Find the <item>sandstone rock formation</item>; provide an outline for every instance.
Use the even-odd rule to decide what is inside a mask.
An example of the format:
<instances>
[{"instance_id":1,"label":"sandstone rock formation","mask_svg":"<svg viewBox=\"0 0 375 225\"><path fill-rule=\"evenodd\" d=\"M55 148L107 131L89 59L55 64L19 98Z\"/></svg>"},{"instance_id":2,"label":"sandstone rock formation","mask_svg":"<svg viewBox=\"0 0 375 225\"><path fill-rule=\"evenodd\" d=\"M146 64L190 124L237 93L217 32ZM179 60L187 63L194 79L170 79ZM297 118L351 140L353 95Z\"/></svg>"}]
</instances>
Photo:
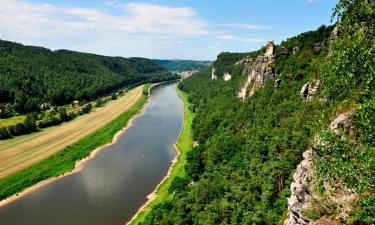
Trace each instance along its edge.
<instances>
[{"instance_id":1,"label":"sandstone rock formation","mask_svg":"<svg viewBox=\"0 0 375 225\"><path fill-rule=\"evenodd\" d=\"M232 75L230 73L226 72L224 74L224 81L230 81L232 79Z\"/></svg>"},{"instance_id":2,"label":"sandstone rock formation","mask_svg":"<svg viewBox=\"0 0 375 225\"><path fill-rule=\"evenodd\" d=\"M213 80L217 80L216 69L214 68L212 68L212 74L211 79Z\"/></svg>"},{"instance_id":3,"label":"sandstone rock formation","mask_svg":"<svg viewBox=\"0 0 375 225\"><path fill-rule=\"evenodd\" d=\"M293 55L297 54L299 50L299 47L294 47L293 50Z\"/></svg>"},{"instance_id":4,"label":"sandstone rock formation","mask_svg":"<svg viewBox=\"0 0 375 225\"><path fill-rule=\"evenodd\" d=\"M354 191L349 189L339 181L332 182L330 181L324 181L323 188L324 186L325 193L317 195L314 191L318 182L314 173L314 161L315 153L318 147L325 144L317 137L312 148L303 153L304 158L298 166L293 177L293 181L291 185L291 195L288 201L288 216L283 225L310 225L333 224L342 224L337 221L345 221L349 216L353 208L353 202L357 200L358 196ZM346 133L350 132L353 128L350 123L351 112L347 112L339 115L332 121L329 127L332 131L338 135L343 131ZM307 211L312 211L317 215L322 216L314 221L305 215ZM334 212L329 212L329 208L332 208L333 205L337 210ZM319 207L318 209L314 208L314 205Z\"/></svg>"},{"instance_id":5,"label":"sandstone rock formation","mask_svg":"<svg viewBox=\"0 0 375 225\"><path fill-rule=\"evenodd\" d=\"M277 70L271 66L275 62L274 47L274 43L269 41L266 47L266 51L263 55L259 55L255 60L248 58L243 59L236 63L245 65L244 71L243 69L243 74L246 78L245 82L240 89L237 95L240 99L245 100L248 96L252 96L257 88L263 87L268 80L273 79L277 74Z\"/></svg>"},{"instance_id":6,"label":"sandstone rock formation","mask_svg":"<svg viewBox=\"0 0 375 225\"><path fill-rule=\"evenodd\" d=\"M274 41L269 41L266 46L266 51L264 55L264 56L269 57L274 55L275 46L273 42Z\"/></svg>"},{"instance_id":7,"label":"sandstone rock formation","mask_svg":"<svg viewBox=\"0 0 375 225\"><path fill-rule=\"evenodd\" d=\"M314 52L318 53L319 52L323 49L326 48L326 45L324 41L320 42L315 43L314 48Z\"/></svg>"},{"instance_id":8,"label":"sandstone rock formation","mask_svg":"<svg viewBox=\"0 0 375 225\"><path fill-rule=\"evenodd\" d=\"M338 116L334 121L332 121L329 128L334 132L337 134L339 134L339 130L343 130L346 133L348 133L353 129L350 123L350 121L349 119L351 114L348 111L347 113L343 113L339 115Z\"/></svg>"},{"instance_id":9,"label":"sandstone rock formation","mask_svg":"<svg viewBox=\"0 0 375 225\"><path fill-rule=\"evenodd\" d=\"M336 39L342 35L342 34L340 30L339 26L335 26L335 27L331 33L330 37L332 41L333 40Z\"/></svg>"},{"instance_id":10,"label":"sandstone rock formation","mask_svg":"<svg viewBox=\"0 0 375 225\"><path fill-rule=\"evenodd\" d=\"M311 100L316 94L320 86L320 80L316 80L315 82L307 82L306 85L305 83L301 89L300 94L301 98L308 100Z\"/></svg>"},{"instance_id":11,"label":"sandstone rock formation","mask_svg":"<svg viewBox=\"0 0 375 225\"><path fill-rule=\"evenodd\" d=\"M312 148L303 153L304 158L302 161L298 166L296 171L293 177L293 181L291 185L291 195L288 201L288 217L284 223L284 225L309 225L311 220L302 213L306 208L308 202L312 197L308 187L308 180L312 177L313 171L313 159L315 152Z\"/></svg>"}]
</instances>

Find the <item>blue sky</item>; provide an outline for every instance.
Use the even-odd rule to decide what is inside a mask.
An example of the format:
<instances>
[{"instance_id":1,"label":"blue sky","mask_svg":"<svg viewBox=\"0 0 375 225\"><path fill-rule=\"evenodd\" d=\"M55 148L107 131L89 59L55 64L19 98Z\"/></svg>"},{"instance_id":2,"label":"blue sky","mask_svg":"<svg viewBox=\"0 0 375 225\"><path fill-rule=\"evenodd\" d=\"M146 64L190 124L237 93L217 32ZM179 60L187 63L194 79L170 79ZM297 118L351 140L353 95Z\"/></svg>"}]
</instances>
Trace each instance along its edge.
<instances>
[{"instance_id":1,"label":"blue sky","mask_svg":"<svg viewBox=\"0 0 375 225\"><path fill-rule=\"evenodd\" d=\"M133 56L168 59L188 59L211 60L215 59L217 54L224 51L235 52L245 52L259 49L269 40L274 40L276 43L305 31L313 30L324 24L330 24L330 20L333 9L338 0L148 0L141 1L115 0L67 0L63 1L51 0L0 0L0 39L15 41L30 45L38 45L53 49L68 49L107 55L128 57Z\"/></svg>"}]
</instances>

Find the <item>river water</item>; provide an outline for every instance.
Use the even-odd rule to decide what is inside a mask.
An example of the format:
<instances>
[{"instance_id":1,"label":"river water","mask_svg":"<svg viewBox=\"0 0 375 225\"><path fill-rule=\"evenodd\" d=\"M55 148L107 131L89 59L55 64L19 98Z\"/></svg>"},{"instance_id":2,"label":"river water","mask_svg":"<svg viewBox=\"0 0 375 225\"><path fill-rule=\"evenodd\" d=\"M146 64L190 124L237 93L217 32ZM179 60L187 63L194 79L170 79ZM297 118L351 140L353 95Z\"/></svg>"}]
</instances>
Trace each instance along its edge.
<instances>
[{"instance_id":1,"label":"river water","mask_svg":"<svg viewBox=\"0 0 375 225\"><path fill-rule=\"evenodd\" d=\"M171 165L171 161L177 153L173 146L177 139L181 129L183 118L183 104L176 93L176 84L166 84L154 88L149 102L142 113L133 120L133 125L121 135L116 143L106 147L87 163L79 172L66 176L33 191L22 197L0 208L0 225L121 225L129 221L146 200L147 195L151 193L166 174Z\"/></svg>"}]
</instances>

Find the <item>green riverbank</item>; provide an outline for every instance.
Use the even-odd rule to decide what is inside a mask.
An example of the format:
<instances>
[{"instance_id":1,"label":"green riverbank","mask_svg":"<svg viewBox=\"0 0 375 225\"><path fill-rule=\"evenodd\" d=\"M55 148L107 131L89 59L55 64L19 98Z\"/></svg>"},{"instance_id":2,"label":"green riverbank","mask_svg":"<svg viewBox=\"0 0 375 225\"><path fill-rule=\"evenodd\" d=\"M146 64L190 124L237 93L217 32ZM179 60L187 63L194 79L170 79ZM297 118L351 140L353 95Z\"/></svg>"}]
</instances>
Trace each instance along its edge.
<instances>
[{"instance_id":1,"label":"green riverbank","mask_svg":"<svg viewBox=\"0 0 375 225\"><path fill-rule=\"evenodd\" d=\"M130 223L130 225L134 225L142 223L145 219L152 208L156 205L172 198L172 194L169 193L168 190L173 180L177 177L186 177L185 167L186 161L186 156L187 152L193 148L192 125L194 114L190 111L189 106L188 97L186 93L177 88L177 91L184 105L184 118L183 127L180 135L176 144L178 149L179 153L177 160L172 167L168 176L157 188L156 193L156 197L143 208Z\"/></svg>"},{"instance_id":2,"label":"green riverbank","mask_svg":"<svg viewBox=\"0 0 375 225\"><path fill-rule=\"evenodd\" d=\"M87 136L72 145L67 147L55 154L29 167L15 173L4 178L0 179L0 200L5 199L22 191L40 182L49 178L57 177L74 169L77 162L89 156L92 151L99 147L111 142L115 134L127 126L130 119L136 114L140 113L147 100L147 95L143 94L132 107L111 122ZM144 87L144 91L148 92L151 84L146 84Z\"/></svg>"}]
</instances>

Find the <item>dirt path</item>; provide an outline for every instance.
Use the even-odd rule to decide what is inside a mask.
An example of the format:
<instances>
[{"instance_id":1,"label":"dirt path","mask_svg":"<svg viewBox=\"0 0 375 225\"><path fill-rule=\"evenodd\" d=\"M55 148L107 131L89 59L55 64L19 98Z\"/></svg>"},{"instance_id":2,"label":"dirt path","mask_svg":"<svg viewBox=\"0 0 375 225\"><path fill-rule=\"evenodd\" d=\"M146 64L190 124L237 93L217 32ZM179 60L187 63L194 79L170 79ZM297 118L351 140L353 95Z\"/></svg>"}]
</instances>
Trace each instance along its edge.
<instances>
[{"instance_id":1,"label":"dirt path","mask_svg":"<svg viewBox=\"0 0 375 225\"><path fill-rule=\"evenodd\" d=\"M14 138L15 139L4 140L0 141L0 178L4 177L8 175L33 164L53 154L67 146L72 144L82 138L107 124L129 108L143 95L143 85L131 90L126 94L118 99L108 103L103 107L98 109L94 112L81 116L70 122L61 125L48 128L39 132Z\"/></svg>"}]
</instances>

